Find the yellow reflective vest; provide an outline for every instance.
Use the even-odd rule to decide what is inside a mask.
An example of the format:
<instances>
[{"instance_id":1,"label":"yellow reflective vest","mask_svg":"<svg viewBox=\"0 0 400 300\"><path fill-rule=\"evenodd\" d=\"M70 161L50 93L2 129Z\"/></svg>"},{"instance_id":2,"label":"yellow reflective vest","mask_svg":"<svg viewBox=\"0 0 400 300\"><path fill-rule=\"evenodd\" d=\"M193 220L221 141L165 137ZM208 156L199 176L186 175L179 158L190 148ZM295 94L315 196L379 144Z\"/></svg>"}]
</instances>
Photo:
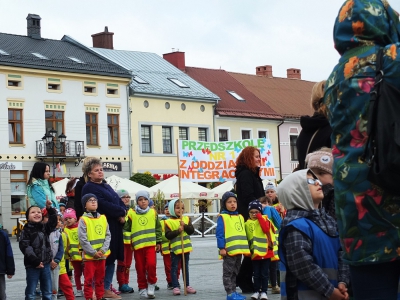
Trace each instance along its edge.
<instances>
[{"instance_id":1,"label":"yellow reflective vest","mask_svg":"<svg viewBox=\"0 0 400 300\"><path fill-rule=\"evenodd\" d=\"M162 230L162 236L161 253L162 255L166 255L170 254L170 242L165 236L165 224L167 220L166 219L164 220L160 220L160 222Z\"/></svg>"},{"instance_id":2,"label":"yellow reflective vest","mask_svg":"<svg viewBox=\"0 0 400 300\"><path fill-rule=\"evenodd\" d=\"M66 265L65 254L68 248L68 235L64 232L61 233L62 237L64 250L64 253L61 260L59 264L60 268L59 276L60 275L62 275L68 272L66 270Z\"/></svg>"},{"instance_id":3,"label":"yellow reflective vest","mask_svg":"<svg viewBox=\"0 0 400 300\"><path fill-rule=\"evenodd\" d=\"M68 246L68 251L69 259L72 261L82 261L82 252L80 251L80 247L78 235L78 227L73 228L69 228L65 227L64 230L68 237L69 247Z\"/></svg>"},{"instance_id":4,"label":"yellow reflective vest","mask_svg":"<svg viewBox=\"0 0 400 300\"><path fill-rule=\"evenodd\" d=\"M268 245L269 243L267 235L263 231L258 220L256 219L252 221L249 217L245 224L246 233L250 246L251 254L252 254L251 258L260 257L270 258L268 251ZM261 216L269 222L268 217L265 215ZM270 236L272 240L272 235L270 235ZM271 229L271 224L270 227Z\"/></svg>"},{"instance_id":5,"label":"yellow reflective vest","mask_svg":"<svg viewBox=\"0 0 400 300\"><path fill-rule=\"evenodd\" d=\"M175 255L182 254L181 234L178 235L178 236L171 240L170 241L170 251L174 253ZM192 246L191 242L190 237L185 231L182 231L183 235L183 239L184 253L187 253L192 251ZM171 218L167 220L166 219L166 224L170 229L171 231L178 230L180 226L180 219L178 218ZM187 216L183 216L182 220L187 226L189 223L189 217Z\"/></svg>"},{"instance_id":6,"label":"yellow reflective vest","mask_svg":"<svg viewBox=\"0 0 400 300\"><path fill-rule=\"evenodd\" d=\"M225 250L229 256L242 255L250 256L250 252L245 230L244 225L245 224L244 219L242 215L221 214L220 216L223 220L224 224L225 242Z\"/></svg>"},{"instance_id":7,"label":"yellow reflective vest","mask_svg":"<svg viewBox=\"0 0 400 300\"><path fill-rule=\"evenodd\" d=\"M278 232L277 228L273 225L273 222L270 222L271 226L270 229L270 233L271 239L273 246L273 252L274 256L272 258L271 256L271 261L277 261L279 260L278 249Z\"/></svg>"},{"instance_id":8,"label":"yellow reflective vest","mask_svg":"<svg viewBox=\"0 0 400 300\"><path fill-rule=\"evenodd\" d=\"M102 247L104 243L106 237L106 233L108 224L105 215L101 215L97 218L91 218L84 215L81 218L83 219L86 225L87 230L88 240L94 250L99 251ZM93 256L88 255L84 251L84 260L95 260L106 259L111 252L109 248L104 256L98 259L94 259Z\"/></svg>"},{"instance_id":9,"label":"yellow reflective vest","mask_svg":"<svg viewBox=\"0 0 400 300\"><path fill-rule=\"evenodd\" d=\"M131 241L135 250L137 250L145 247L156 246L156 212L154 209L150 209L144 214L137 214L136 211L129 210L128 215L131 221Z\"/></svg>"},{"instance_id":10,"label":"yellow reflective vest","mask_svg":"<svg viewBox=\"0 0 400 300\"><path fill-rule=\"evenodd\" d=\"M123 238L124 244L128 244L127 245L131 244L131 232L129 231L123 230ZM134 211L132 210L134 209L130 208L127 213L126 218L125 216L125 221L129 220L128 219L128 215L130 211Z\"/></svg>"}]
</instances>

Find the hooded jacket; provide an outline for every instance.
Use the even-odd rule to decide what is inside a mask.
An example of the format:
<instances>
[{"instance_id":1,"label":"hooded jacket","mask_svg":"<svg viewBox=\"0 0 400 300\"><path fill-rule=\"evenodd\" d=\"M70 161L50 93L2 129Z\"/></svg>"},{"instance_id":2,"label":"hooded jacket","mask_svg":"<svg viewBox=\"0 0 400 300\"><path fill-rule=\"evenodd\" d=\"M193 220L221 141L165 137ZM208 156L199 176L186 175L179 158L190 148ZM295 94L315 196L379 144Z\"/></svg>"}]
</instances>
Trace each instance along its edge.
<instances>
[{"instance_id":1,"label":"hooded jacket","mask_svg":"<svg viewBox=\"0 0 400 300\"><path fill-rule=\"evenodd\" d=\"M0 274L14 275L15 273L15 265L13 253L9 238L6 232L5 231L0 229Z\"/></svg>"},{"instance_id":2,"label":"hooded jacket","mask_svg":"<svg viewBox=\"0 0 400 300\"><path fill-rule=\"evenodd\" d=\"M331 135L332 131L330 127L328 119L324 116L320 114L316 113L312 116L302 116L300 119L300 123L302 130L300 133L296 142L296 146L298 154L299 168L304 170L305 166L305 159L307 154L315 151L323 147L331 148ZM307 149L312 137L317 130L318 130L311 143L308 153L307 153Z\"/></svg>"},{"instance_id":3,"label":"hooded jacket","mask_svg":"<svg viewBox=\"0 0 400 300\"><path fill-rule=\"evenodd\" d=\"M341 241L345 251L344 259L351 265L361 265L382 263L400 259L396 250L400 243L400 219L399 200L370 183L367 179L369 165L359 159L364 151L367 138L367 113L369 108L370 92L374 84L376 56L379 48L383 48L383 70L386 81L394 86L400 87L399 71L400 67L400 26L399 17L386 1L374 0L364 1L352 0L346 2L341 8L335 22L334 31L334 39L335 47L341 56L340 60L331 73L326 84L324 102L326 106L328 118L333 131L332 138L332 144L336 213Z\"/></svg>"},{"instance_id":4,"label":"hooded jacket","mask_svg":"<svg viewBox=\"0 0 400 300\"><path fill-rule=\"evenodd\" d=\"M52 203L53 207L57 208L58 209L59 207L58 202L53 191L50 187L49 182L48 180L41 179L37 179L33 178L32 183L27 186L27 195L30 201L30 205L36 205L40 207L40 209L45 208L46 206L46 199L50 200Z\"/></svg>"},{"instance_id":5,"label":"hooded jacket","mask_svg":"<svg viewBox=\"0 0 400 300\"><path fill-rule=\"evenodd\" d=\"M309 188L306 179L308 170L304 169L291 174L284 179L278 187L279 198L282 204L288 208L286 217L282 220L281 231L285 228L285 234L279 236L280 244L280 253L282 252L287 263L286 287L287 299L295 299L297 280L301 281L320 294L328 298L333 294L334 287L320 266L316 265L313 258L313 241L294 227L289 224L295 220L305 218L311 221L319 227L324 233L330 237L338 237L337 227L336 222L333 218L326 214L324 209L315 209ZM349 283L349 267L342 262L342 251L337 252L338 266L338 282Z\"/></svg>"},{"instance_id":6,"label":"hooded jacket","mask_svg":"<svg viewBox=\"0 0 400 300\"><path fill-rule=\"evenodd\" d=\"M256 200L261 197L265 195L263 184L261 179L259 175L259 168L256 169L256 172L251 171L248 167L241 165L237 165L235 173L236 180L235 189L237 194L238 204L238 212L243 216L244 220L247 220L249 216L248 213L248 206L250 202Z\"/></svg>"}]
</instances>

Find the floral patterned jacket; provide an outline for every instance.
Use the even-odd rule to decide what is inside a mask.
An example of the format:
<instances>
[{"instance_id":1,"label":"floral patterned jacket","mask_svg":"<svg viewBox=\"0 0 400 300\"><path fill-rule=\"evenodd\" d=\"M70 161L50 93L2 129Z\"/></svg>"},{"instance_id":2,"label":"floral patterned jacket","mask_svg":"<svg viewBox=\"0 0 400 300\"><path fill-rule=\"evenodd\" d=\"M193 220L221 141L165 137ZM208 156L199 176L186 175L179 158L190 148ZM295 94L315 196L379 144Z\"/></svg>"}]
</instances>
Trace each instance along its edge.
<instances>
[{"instance_id":1,"label":"floral patterned jacket","mask_svg":"<svg viewBox=\"0 0 400 300\"><path fill-rule=\"evenodd\" d=\"M400 88L400 31L399 16L389 5L386 0L347 0L341 8L335 23L334 32L335 47L341 55L339 62L334 68L327 81L324 100L326 111L332 130L332 144L334 160L333 170L334 174L336 212L342 246L345 251L344 260L353 265L358 265L391 261L400 258L400 198L392 196L376 186L367 181L368 165L360 160L367 138L367 112L370 98L369 94L374 84L376 53L380 47L384 47L384 72L388 81Z\"/></svg>"}]
</instances>

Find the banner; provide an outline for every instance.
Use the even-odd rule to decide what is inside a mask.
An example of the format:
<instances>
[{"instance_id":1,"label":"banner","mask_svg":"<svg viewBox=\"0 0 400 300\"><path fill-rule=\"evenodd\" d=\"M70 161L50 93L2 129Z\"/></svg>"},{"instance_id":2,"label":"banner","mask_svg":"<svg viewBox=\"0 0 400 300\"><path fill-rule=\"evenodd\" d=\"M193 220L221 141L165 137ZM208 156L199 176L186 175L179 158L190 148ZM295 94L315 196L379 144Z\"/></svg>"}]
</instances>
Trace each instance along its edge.
<instances>
[{"instance_id":1,"label":"banner","mask_svg":"<svg viewBox=\"0 0 400 300\"><path fill-rule=\"evenodd\" d=\"M254 146L260 150L261 158L260 178L265 179L276 179L271 143L269 139L260 138L258 139L249 139L233 141L217 142L209 142L182 140L178 140L178 148L179 168L180 176L182 181L202 182L222 182L235 180L235 163L238 156L243 149L248 146Z\"/></svg>"}]
</instances>

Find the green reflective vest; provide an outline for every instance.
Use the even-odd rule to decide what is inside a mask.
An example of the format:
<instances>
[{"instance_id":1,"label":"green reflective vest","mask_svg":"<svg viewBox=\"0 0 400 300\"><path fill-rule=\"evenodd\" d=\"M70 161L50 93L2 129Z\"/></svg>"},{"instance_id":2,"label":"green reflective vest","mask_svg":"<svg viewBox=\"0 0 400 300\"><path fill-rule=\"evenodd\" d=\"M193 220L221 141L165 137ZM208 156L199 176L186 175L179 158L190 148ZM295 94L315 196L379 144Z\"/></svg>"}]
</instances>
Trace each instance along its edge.
<instances>
[{"instance_id":1,"label":"green reflective vest","mask_svg":"<svg viewBox=\"0 0 400 300\"><path fill-rule=\"evenodd\" d=\"M88 239L93 249L97 251L101 250L105 240L107 228L108 224L105 215L101 215L97 218L92 218L85 216L80 217L84 220L87 230ZM100 260L96 259L89 255L84 252L84 259L87 260ZM111 251L108 249L106 253L100 259L106 259Z\"/></svg>"},{"instance_id":2,"label":"green reflective vest","mask_svg":"<svg viewBox=\"0 0 400 300\"><path fill-rule=\"evenodd\" d=\"M249 246L244 226L244 219L242 215L221 214L219 217L223 218L225 233L225 248L229 256L242 255L250 256Z\"/></svg>"},{"instance_id":3,"label":"green reflective vest","mask_svg":"<svg viewBox=\"0 0 400 300\"><path fill-rule=\"evenodd\" d=\"M161 251L162 255L165 255L170 254L170 242L165 236L165 224L167 220L160 220L160 222L162 230L162 240Z\"/></svg>"},{"instance_id":4,"label":"green reflective vest","mask_svg":"<svg viewBox=\"0 0 400 300\"><path fill-rule=\"evenodd\" d=\"M134 251L145 247L156 246L156 213L154 209L149 209L148 213L142 214L137 214L136 211L131 210L128 212L128 216L130 219L132 224L131 229L131 241L134 247Z\"/></svg>"},{"instance_id":5,"label":"green reflective vest","mask_svg":"<svg viewBox=\"0 0 400 300\"><path fill-rule=\"evenodd\" d=\"M129 231L123 230L123 238L124 244L128 244L127 245L131 244L131 232ZM125 216L125 221L129 220L128 219L128 215L130 211L134 211L132 210L134 209L130 208L127 213L126 218Z\"/></svg>"},{"instance_id":6,"label":"green reflective vest","mask_svg":"<svg viewBox=\"0 0 400 300\"><path fill-rule=\"evenodd\" d=\"M80 251L80 247L78 235L78 227L73 228L69 228L65 227L64 230L66 233L68 237L69 244L68 251L69 256L71 261L82 261L82 252Z\"/></svg>"},{"instance_id":7,"label":"green reflective vest","mask_svg":"<svg viewBox=\"0 0 400 300\"><path fill-rule=\"evenodd\" d=\"M170 251L177 255L182 253L181 234L178 235L178 236L171 240L170 241ZM192 246L191 242L190 237L185 231L182 231L183 235L183 243L184 253L187 253L192 251ZM180 219L178 218L171 218L167 220L166 219L166 224L170 229L171 231L178 230L180 226ZM189 217L187 216L183 216L182 220L187 226L189 223Z\"/></svg>"},{"instance_id":8,"label":"green reflective vest","mask_svg":"<svg viewBox=\"0 0 400 300\"><path fill-rule=\"evenodd\" d=\"M256 257L266 257L268 253L268 237L263 231L258 220L254 220L248 219L245 224L247 238L249 242L252 256L251 255L252 259ZM268 220L267 216L263 215L264 219Z\"/></svg>"}]
</instances>

